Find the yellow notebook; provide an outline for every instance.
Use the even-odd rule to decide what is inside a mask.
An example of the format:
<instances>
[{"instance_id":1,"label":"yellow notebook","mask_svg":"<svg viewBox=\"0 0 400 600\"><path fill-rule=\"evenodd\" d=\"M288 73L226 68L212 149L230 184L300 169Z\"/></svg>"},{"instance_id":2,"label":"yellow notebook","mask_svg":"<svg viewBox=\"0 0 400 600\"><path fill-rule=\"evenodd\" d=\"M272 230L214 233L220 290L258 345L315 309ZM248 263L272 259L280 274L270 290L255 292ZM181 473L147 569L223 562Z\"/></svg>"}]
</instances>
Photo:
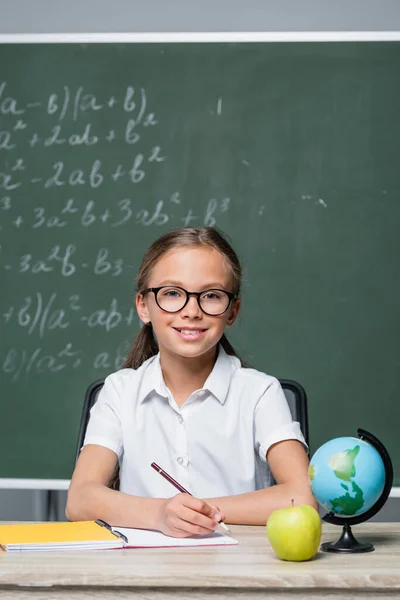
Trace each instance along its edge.
<instances>
[{"instance_id":1,"label":"yellow notebook","mask_svg":"<svg viewBox=\"0 0 400 600\"><path fill-rule=\"evenodd\" d=\"M239 542L233 538L218 532L214 532L207 535L195 536L188 538L176 538L165 535L158 531L137 529L133 528L112 527L103 521L95 521L63 522L31 524L0 525L0 547L9 552L22 551L49 551L134 548L198 546L223 545L235 545Z\"/></svg>"},{"instance_id":2,"label":"yellow notebook","mask_svg":"<svg viewBox=\"0 0 400 600\"><path fill-rule=\"evenodd\" d=\"M54 522L35 524L0 525L0 545L5 551L44 550L87 549L110 549L123 547L125 542L121 536L105 523L100 521L81 521L77 522Z\"/></svg>"}]
</instances>

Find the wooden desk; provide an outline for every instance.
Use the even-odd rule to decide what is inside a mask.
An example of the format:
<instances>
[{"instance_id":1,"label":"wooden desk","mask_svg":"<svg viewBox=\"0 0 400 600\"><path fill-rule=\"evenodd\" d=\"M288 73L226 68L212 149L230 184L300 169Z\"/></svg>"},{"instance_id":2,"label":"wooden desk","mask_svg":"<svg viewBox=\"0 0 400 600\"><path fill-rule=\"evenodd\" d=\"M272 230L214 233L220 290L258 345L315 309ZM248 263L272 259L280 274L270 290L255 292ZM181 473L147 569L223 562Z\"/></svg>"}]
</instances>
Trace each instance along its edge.
<instances>
[{"instance_id":1,"label":"wooden desk","mask_svg":"<svg viewBox=\"0 0 400 600\"><path fill-rule=\"evenodd\" d=\"M400 598L400 523L372 523L355 527L354 532L357 538L372 541L376 548L374 552L366 554L340 555L321 553L312 561L300 563L281 562L274 554L266 537L264 527L232 526L233 535L239 539L239 546L177 549L139 549L104 551L51 553L0 553L0 600L48 600L52 598L69 599L101 599L124 600L130 598L143 598L147 600L164 600L171 597L177 600L223 599L258 600L272 598L279 600L321 598L325 600L363 598ZM324 524L324 541L338 538L340 528Z\"/></svg>"}]
</instances>

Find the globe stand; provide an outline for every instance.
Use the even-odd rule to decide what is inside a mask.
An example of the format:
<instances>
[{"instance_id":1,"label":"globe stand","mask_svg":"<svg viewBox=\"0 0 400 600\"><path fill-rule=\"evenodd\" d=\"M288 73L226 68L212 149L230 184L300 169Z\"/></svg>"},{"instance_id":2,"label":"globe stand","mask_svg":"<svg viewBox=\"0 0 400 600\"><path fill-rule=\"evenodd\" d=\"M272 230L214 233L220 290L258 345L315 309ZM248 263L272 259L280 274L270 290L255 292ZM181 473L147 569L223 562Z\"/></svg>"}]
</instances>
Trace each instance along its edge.
<instances>
[{"instance_id":1,"label":"globe stand","mask_svg":"<svg viewBox=\"0 0 400 600\"><path fill-rule=\"evenodd\" d=\"M393 481L393 466L389 455L383 444L372 434L367 431L362 429L358 429L357 434L360 439L364 439L374 447L380 455L383 461L385 469L385 484L381 495L373 506L363 514L350 517L340 517L331 512L327 513L322 519L327 522L338 525L343 527L342 534L337 542L326 542L321 545L321 550L326 552L349 553L362 553L369 552L374 550L374 545L368 542L362 543L357 541L352 532L351 526L367 521L381 509L389 497Z\"/></svg>"},{"instance_id":2,"label":"globe stand","mask_svg":"<svg viewBox=\"0 0 400 600\"><path fill-rule=\"evenodd\" d=\"M374 545L368 542L362 543L357 541L352 532L351 527L347 522L343 527L342 534L337 542L326 542L321 545L321 550L326 552L339 553L358 553L369 552L374 550Z\"/></svg>"}]
</instances>

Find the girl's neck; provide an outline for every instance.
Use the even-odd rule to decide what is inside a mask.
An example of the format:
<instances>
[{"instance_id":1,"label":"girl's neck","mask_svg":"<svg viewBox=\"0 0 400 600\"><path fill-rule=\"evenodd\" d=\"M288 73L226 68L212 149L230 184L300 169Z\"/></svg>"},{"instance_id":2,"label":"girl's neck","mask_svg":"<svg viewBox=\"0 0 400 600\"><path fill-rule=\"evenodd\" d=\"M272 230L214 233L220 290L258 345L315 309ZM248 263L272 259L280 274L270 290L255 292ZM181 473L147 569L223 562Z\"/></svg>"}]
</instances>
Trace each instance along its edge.
<instances>
[{"instance_id":1,"label":"girl's neck","mask_svg":"<svg viewBox=\"0 0 400 600\"><path fill-rule=\"evenodd\" d=\"M193 358L181 357L160 351L160 361L164 382L172 394L178 406L182 406L194 391L201 389L213 369L217 357L218 345L215 348L203 355Z\"/></svg>"}]
</instances>

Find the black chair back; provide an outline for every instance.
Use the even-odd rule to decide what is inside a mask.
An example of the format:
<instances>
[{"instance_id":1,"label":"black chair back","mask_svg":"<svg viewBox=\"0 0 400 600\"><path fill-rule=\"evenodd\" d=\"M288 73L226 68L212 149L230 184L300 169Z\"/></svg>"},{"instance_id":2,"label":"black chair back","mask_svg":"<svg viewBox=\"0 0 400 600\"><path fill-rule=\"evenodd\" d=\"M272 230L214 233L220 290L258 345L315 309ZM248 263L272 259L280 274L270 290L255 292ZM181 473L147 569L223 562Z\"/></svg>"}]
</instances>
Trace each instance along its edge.
<instances>
[{"instance_id":1,"label":"black chair back","mask_svg":"<svg viewBox=\"0 0 400 600\"><path fill-rule=\"evenodd\" d=\"M306 393L302 385L295 381L284 379L279 379L280 382L286 397L294 421L298 421L307 445L309 446L309 433L308 420L307 397Z\"/></svg>"},{"instance_id":2,"label":"black chair back","mask_svg":"<svg viewBox=\"0 0 400 600\"><path fill-rule=\"evenodd\" d=\"M99 379L90 384L86 392L84 402L79 431L78 437L78 441L76 451L76 456L75 463L78 458L83 445L90 416L90 411L92 407L95 403L97 399L98 395L102 388L104 384L104 379Z\"/></svg>"}]
</instances>

